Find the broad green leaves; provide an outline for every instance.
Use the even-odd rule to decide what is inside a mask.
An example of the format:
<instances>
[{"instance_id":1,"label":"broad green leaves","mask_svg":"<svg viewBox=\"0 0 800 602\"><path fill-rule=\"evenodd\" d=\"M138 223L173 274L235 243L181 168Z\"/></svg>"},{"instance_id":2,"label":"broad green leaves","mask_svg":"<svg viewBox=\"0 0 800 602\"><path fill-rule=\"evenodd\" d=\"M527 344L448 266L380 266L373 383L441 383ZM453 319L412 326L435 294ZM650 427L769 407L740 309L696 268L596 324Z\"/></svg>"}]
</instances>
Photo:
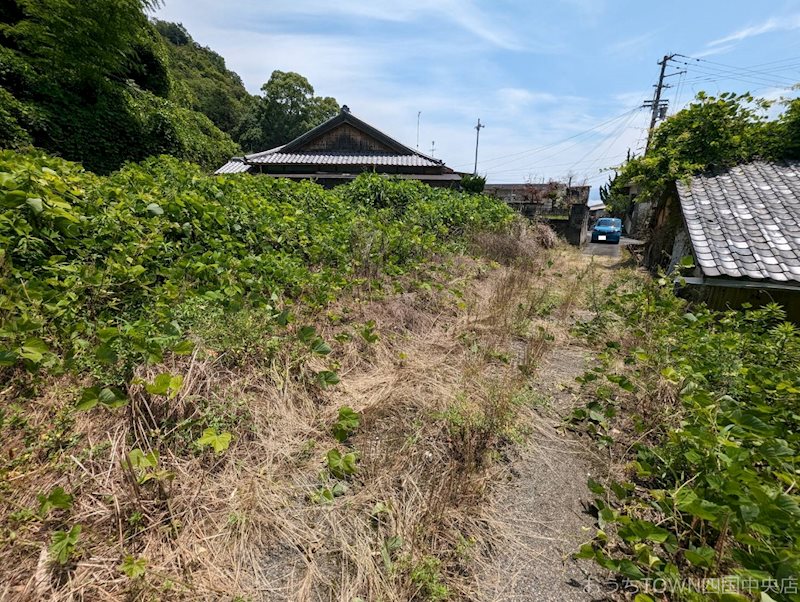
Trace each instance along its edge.
<instances>
[{"instance_id":1,"label":"broad green leaves","mask_svg":"<svg viewBox=\"0 0 800 602\"><path fill-rule=\"evenodd\" d=\"M317 382L321 388L325 389L329 387L337 384L340 382L340 378L336 372L331 371L327 370L324 370L317 373L316 376Z\"/></svg>"},{"instance_id":2,"label":"broad green leaves","mask_svg":"<svg viewBox=\"0 0 800 602\"><path fill-rule=\"evenodd\" d=\"M612 391L595 376L580 378L585 393L595 398L573 416L589 432L601 436L616 425L607 408L627 417L642 435L631 433L631 472L638 477L635 483L588 483L595 496L601 534L579 554L634 580L637 571L648 578L725 577L728 570L752 588L717 596L697 592L691 600L748 600L747 593L771 592L778 601L795 599L768 589L769 583L800 571L800 500L796 462L800 454L800 415L797 410L797 392L800 381L800 337L796 328L783 322L784 310L773 305L733 312L713 312L696 303L689 308L672 294L671 287L636 278L611 287L595 324L587 322L579 327L590 339L614 348L614 354L600 354L600 365L589 374L607 374ZM610 537L621 539L621 546L606 545ZM652 416L635 415L643 406Z\"/></svg>"},{"instance_id":3,"label":"broad green leaves","mask_svg":"<svg viewBox=\"0 0 800 602\"><path fill-rule=\"evenodd\" d=\"M339 409L338 418L332 429L334 437L340 442L344 442L350 435L354 431L359 427L361 419L361 415L347 406L345 406Z\"/></svg>"},{"instance_id":4,"label":"broad green leaves","mask_svg":"<svg viewBox=\"0 0 800 602\"><path fill-rule=\"evenodd\" d=\"M49 349L46 343L38 338L32 337L25 340L19 351L19 356L34 363L40 363Z\"/></svg>"},{"instance_id":5,"label":"broad green leaves","mask_svg":"<svg viewBox=\"0 0 800 602\"><path fill-rule=\"evenodd\" d=\"M115 388L94 386L84 390L76 406L76 410L83 411L91 409L100 404L108 408L113 409L126 404L128 400L122 392Z\"/></svg>"},{"instance_id":6,"label":"broad green leaves","mask_svg":"<svg viewBox=\"0 0 800 602\"><path fill-rule=\"evenodd\" d=\"M215 309L231 310L268 301L278 306L270 291L281 291L280 298L290 306L300 297L310 305L324 305L363 274L397 273L420 262L432 252L447 249L473 230L499 228L513 214L502 202L486 197L430 188L416 182L392 181L372 173L361 176L350 186L328 191L311 184L259 178L208 177L197 167L166 157L130 165L106 178L82 171L79 166L37 153L0 152L0 262L6 269L0 276L0 366L20 365L32 370L66 367L89 371L105 386L124 386L139 363L161 363L166 353L189 354L194 350L186 335L195 320L184 312L187 305L201 299ZM313 327L305 324L296 331L297 341L311 356L329 357L332 348ZM379 340L372 321L360 327L360 337L369 344ZM174 395L179 387L166 385L163 377L150 387L164 397ZM318 384L324 388L336 383L334 367L318 376ZM292 317L285 307L272 318L279 326L288 327Z\"/></svg>"},{"instance_id":7,"label":"broad green leaves","mask_svg":"<svg viewBox=\"0 0 800 602\"><path fill-rule=\"evenodd\" d=\"M135 448L129 452L126 458L127 466L133 473L138 483L142 485L152 481L166 481L174 478L174 473L159 468L159 453L155 450L145 453L140 448Z\"/></svg>"},{"instance_id":8,"label":"broad green leaves","mask_svg":"<svg viewBox=\"0 0 800 602\"><path fill-rule=\"evenodd\" d=\"M228 432L219 433L213 428L206 428L203 432L202 436L195 441L200 447L208 446L212 448L216 454L220 454L229 448L233 436Z\"/></svg>"},{"instance_id":9,"label":"broad green leaves","mask_svg":"<svg viewBox=\"0 0 800 602\"><path fill-rule=\"evenodd\" d=\"M370 320L363 325L359 331L359 333L362 338L366 343L370 344L374 343L378 341L380 337L375 330L375 324L374 320Z\"/></svg>"},{"instance_id":10,"label":"broad green leaves","mask_svg":"<svg viewBox=\"0 0 800 602\"><path fill-rule=\"evenodd\" d=\"M62 531L57 531L53 533L49 550L51 558L57 563L62 565L66 564L74 558L76 552L76 548L82 529L82 525L74 525L68 532Z\"/></svg>"},{"instance_id":11,"label":"broad green leaves","mask_svg":"<svg viewBox=\"0 0 800 602\"><path fill-rule=\"evenodd\" d=\"M51 510L55 509L68 510L72 507L74 496L66 493L62 487L56 486L48 495L40 494L37 497L39 504L39 515L43 517L47 516Z\"/></svg>"},{"instance_id":12,"label":"broad green leaves","mask_svg":"<svg viewBox=\"0 0 800 602\"><path fill-rule=\"evenodd\" d=\"M123 563L119 566L119 570L129 578L129 579L134 580L144 576L147 568L147 559L143 557L136 557L129 555L124 558Z\"/></svg>"},{"instance_id":13,"label":"broad green leaves","mask_svg":"<svg viewBox=\"0 0 800 602\"><path fill-rule=\"evenodd\" d=\"M355 452L350 452L343 454L335 449L331 449L326 455L326 464L332 476L340 479L344 479L354 474L357 469L356 463L357 459Z\"/></svg>"},{"instance_id":14,"label":"broad green leaves","mask_svg":"<svg viewBox=\"0 0 800 602\"><path fill-rule=\"evenodd\" d=\"M158 395L167 397L169 399L174 399L181 389L183 382L183 376L179 374L175 375L168 373L161 373L154 378L153 382L145 384L145 390L152 395Z\"/></svg>"},{"instance_id":15,"label":"broad green leaves","mask_svg":"<svg viewBox=\"0 0 800 602\"><path fill-rule=\"evenodd\" d=\"M347 485L340 481L338 481L327 487L323 487L311 494L310 499L312 502L320 504L328 504L333 502L338 497L344 495L347 491Z\"/></svg>"}]
</instances>

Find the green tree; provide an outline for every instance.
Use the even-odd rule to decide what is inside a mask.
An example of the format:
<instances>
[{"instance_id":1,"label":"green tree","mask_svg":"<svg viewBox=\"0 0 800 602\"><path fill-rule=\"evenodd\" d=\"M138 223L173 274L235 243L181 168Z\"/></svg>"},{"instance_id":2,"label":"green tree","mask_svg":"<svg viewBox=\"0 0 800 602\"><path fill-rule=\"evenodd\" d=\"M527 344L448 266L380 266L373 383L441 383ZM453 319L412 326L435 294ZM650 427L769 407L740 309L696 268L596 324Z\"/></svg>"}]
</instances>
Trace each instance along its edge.
<instances>
[{"instance_id":1,"label":"green tree","mask_svg":"<svg viewBox=\"0 0 800 602\"><path fill-rule=\"evenodd\" d=\"M800 159L800 99L785 100L786 109L777 121L768 124L766 138L768 146L766 153L772 157L786 159Z\"/></svg>"},{"instance_id":2,"label":"green tree","mask_svg":"<svg viewBox=\"0 0 800 602\"><path fill-rule=\"evenodd\" d=\"M305 77L293 72L285 72L276 70L262 87L263 95L254 99L248 108L239 131L239 143L248 151L264 150L286 143L337 114L339 106L336 100L330 97L321 97L315 96L313 87Z\"/></svg>"},{"instance_id":3,"label":"green tree","mask_svg":"<svg viewBox=\"0 0 800 602\"><path fill-rule=\"evenodd\" d=\"M461 188L466 192L475 194L479 194L483 192L486 184L486 177L470 174L464 174L461 179Z\"/></svg>"},{"instance_id":4,"label":"green tree","mask_svg":"<svg viewBox=\"0 0 800 602\"><path fill-rule=\"evenodd\" d=\"M618 175L602 193L606 203L615 211L624 211L629 200L624 188L636 184L640 191L637 200L658 200L675 181L713 167L725 167L752 160L757 157L770 158L782 155L784 151L776 141L780 136L775 130L798 128L791 121L767 123L767 110L769 103L746 94L724 93L717 97L708 96L701 92L693 103L667 120L654 132L649 149L645 156L632 159L621 168Z\"/></svg>"},{"instance_id":5,"label":"green tree","mask_svg":"<svg viewBox=\"0 0 800 602\"><path fill-rule=\"evenodd\" d=\"M147 20L144 11L157 5L159 0L6 0L7 6L3 11L3 21L0 25L0 36L9 44L25 54L34 66L52 71L63 81L91 83L110 75L124 73L136 56L138 46L147 32Z\"/></svg>"},{"instance_id":6,"label":"green tree","mask_svg":"<svg viewBox=\"0 0 800 602\"><path fill-rule=\"evenodd\" d=\"M0 5L0 147L19 148L32 144L80 162L93 171L105 173L118 169L125 162L163 153L194 161L206 168L216 167L239 150L236 144L190 102L184 102L175 89L167 44L143 11L156 5L155 0L10 0Z\"/></svg>"},{"instance_id":7,"label":"green tree","mask_svg":"<svg viewBox=\"0 0 800 602\"><path fill-rule=\"evenodd\" d=\"M170 74L174 83L171 97L182 106L188 107L205 115L219 128L230 135L237 131L249 104L250 96L238 75L227 68L223 57L209 48L202 46L196 42L182 24L178 24L155 20L153 25L164 41L167 49Z\"/></svg>"}]
</instances>

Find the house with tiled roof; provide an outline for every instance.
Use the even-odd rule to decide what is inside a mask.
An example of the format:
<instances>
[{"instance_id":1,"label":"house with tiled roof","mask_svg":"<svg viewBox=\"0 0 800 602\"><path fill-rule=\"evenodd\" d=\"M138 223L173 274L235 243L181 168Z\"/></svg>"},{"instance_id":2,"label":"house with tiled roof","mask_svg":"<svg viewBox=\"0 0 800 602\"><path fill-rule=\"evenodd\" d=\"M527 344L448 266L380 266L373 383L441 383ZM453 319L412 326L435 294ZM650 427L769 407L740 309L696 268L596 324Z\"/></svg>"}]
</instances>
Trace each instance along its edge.
<instances>
[{"instance_id":1,"label":"house with tiled roof","mask_svg":"<svg viewBox=\"0 0 800 602\"><path fill-rule=\"evenodd\" d=\"M703 288L703 298L716 306L737 307L744 303L760 304L774 300L781 303L793 314L800 314L800 162L793 161L777 162L756 161L751 163L705 173L676 183L680 221L676 219L668 268L673 268L685 256L692 255L696 268L686 281L689 286ZM667 221L662 212L661 219L661 227L667 228Z\"/></svg>"},{"instance_id":2,"label":"house with tiled roof","mask_svg":"<svg viewBox=\"0 0 800 602\"><path fill-rule=\"evenodd\" d=\"M446 166L444 162L406 146L351 114L346 104L339 114L288 143L279 147L249 155L233 158L214 173L220 174L243 173L262 174L294 180L312 180L329 187L348 182L362 172L374 172L395 176L402 179L416 179L433 186L457 186L462 176Z\"/></svg>"}]
</instances>

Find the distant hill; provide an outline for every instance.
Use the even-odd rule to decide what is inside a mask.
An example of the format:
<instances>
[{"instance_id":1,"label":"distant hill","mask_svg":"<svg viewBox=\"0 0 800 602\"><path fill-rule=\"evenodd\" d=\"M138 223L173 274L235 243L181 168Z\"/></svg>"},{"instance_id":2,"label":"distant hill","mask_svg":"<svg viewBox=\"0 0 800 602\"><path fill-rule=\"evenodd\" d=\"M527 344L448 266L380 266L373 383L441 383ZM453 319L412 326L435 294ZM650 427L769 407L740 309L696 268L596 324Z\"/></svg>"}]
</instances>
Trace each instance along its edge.
<instances>
[{"instance_id":1,"label":"distant hill","mask_svg":"<svg viewBox=\"0 0 800 602\"><path fill-rule=\"evenodd\" d=\"M252 98L245 88L240 77L234 72L227 69L224 58L214 51L195 42L183 25L154 19L153 24L165 43L168 53L169 70L173 83L172 96L179 104L205 115L221 130L233 135L238 128Z\"/></svg>"},{"instance_id":2,"label":"distant hill","mask_svg":"<svg viewBox=\"0 0 800 602\"><path fill-rule=\"evenodd\" d=\"M139 161L153 155L168 154L213 169L245 149L256 149L285 142L339 112L335 99L316 97L310 83L299 74L275 71L262 89L262 95L249 95L238 75L227 68L221 55L197 43L182 25L148 18L145 11L154 7L154 0L96 0L80 2L57 0L6 0L0 4L0 148L22 149L34 145L104 175L131 161ZM286 109L288 98L293 102L291 115Z\"/></svg>"},{"instance_id":3,"label":"distant hill","mask_svg":"<svg viewBox=\"0 0 800 602\"><path fill-rule=\"evenodd\" d=\"M0 148L18 148L34 145L71 160L80 161L88 168L99 173L109 173L128 161L137 161L156 154L169 154L212 168L238 150L238 145L201 110L195 110L196 101L190 101L179 60L172 60L173 46L165 42L143 11L152 4L147 0L98 0L78 3L47 0L36 2L7 0L0 10ZM213 97L218 84L210 84L207 96ZM244 91L237 77L239 98Z\"/></svg>"}]
</instances>

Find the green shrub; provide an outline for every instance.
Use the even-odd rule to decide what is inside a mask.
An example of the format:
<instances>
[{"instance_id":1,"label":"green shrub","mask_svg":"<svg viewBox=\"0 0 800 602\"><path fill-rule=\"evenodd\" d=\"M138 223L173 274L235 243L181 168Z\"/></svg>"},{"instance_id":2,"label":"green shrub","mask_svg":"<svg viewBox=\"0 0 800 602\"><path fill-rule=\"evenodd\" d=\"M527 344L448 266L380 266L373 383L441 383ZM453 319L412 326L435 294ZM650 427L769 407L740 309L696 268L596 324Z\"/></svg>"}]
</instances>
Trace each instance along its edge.
<instances>
[{"instance_id":1,"label":"green shrub","mask_svg":"<svg viewBox=\"0 0 800 602\"><path fill-rule=\"evenodd\" d=\"M511 219L511 211L494 199L429 188L414 182L391 182L386 186L409 199L402 217L391 208L376 209L373 202L344 189L328 191L316 185L248 175L207 177L199 167L170 157L152 158L104 177L83 171L80 166L36 152L24 153L0 151L0 366L55 367L65 361L67 367L90 371L110 382L120 382L137 361L159 361L164 350L183 340L192 320L191 301L204 308L273 307L279 299L300 299L313 304L325 304L355 277L364 255L379 272L392 273L408 269L431 253L460 243L463 234L477 229L498 228ZM366 250L352 244L358 237L382 241ZM372 174L355 180L354 187L363 191L365 180L382 187Z\"/></svg>"},{"instance_id":2,"label":"green shrub","mask_svg":"<svg viewBox=\"0 0 800 602\"><path fill-rule=\"evenodd\" d=\"M774 305L746 311L713 312L701 306L690 307L674 296L670 285L636 281L630 286L616 284L606 292L606 303L596 321L583 326L588 335L602 339L610 350L601 356L604 364L582 381L597 381L604 372L617 389L604 385L597 387L597 427L608 429L603 405L633 394L649 406L648 415L638 417L643 435L635 435L633 468L636 476L632 483L589 484L596 494L601 530L594 542L583 547L581 554L632 580L663 579L674 586L678 579L692 577L727 579L733 589L746 596L766 592L762 600L798 600L789 590L774 591L772 583L788 584L800 574L800 502L797 461L800 456L800 331L784 319L784 310ZM657 397L666 383L679 391L678 405L657 409ZM623 352L632 378L607 373L612 365L619 365L618 349ZM684 593L676 599L718 600L716 592ZM615 530L621 542L611 546L606 537Z\"/></svg>"}]
</instances>

